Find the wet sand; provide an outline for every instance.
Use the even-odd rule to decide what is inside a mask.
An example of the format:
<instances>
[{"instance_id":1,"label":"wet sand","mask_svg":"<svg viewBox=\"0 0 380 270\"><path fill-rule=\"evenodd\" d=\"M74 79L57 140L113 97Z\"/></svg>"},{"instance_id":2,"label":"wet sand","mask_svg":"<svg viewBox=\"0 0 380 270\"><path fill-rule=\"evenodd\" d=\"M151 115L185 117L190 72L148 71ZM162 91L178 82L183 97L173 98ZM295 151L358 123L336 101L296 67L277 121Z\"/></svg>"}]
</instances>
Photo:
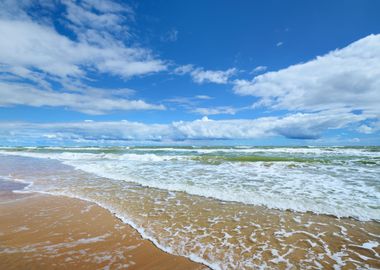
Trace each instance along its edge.
<instances>
[{"instance_id":1,"label":"wet sand","mask_svg":"<svg viewBox=\"0 0 380 270\"><path fill-rule=\"evenodd\" d=\"M15 194L10 192L2 191L0 195L0 269L140 269L209 269L203 265L191 261L186 258L165 253L153 245L150 241L142 239L138 232L128 225L124 224L106 210L94 204L80 200L57 196L34 194Z\"/></svg>"}]
</instances>

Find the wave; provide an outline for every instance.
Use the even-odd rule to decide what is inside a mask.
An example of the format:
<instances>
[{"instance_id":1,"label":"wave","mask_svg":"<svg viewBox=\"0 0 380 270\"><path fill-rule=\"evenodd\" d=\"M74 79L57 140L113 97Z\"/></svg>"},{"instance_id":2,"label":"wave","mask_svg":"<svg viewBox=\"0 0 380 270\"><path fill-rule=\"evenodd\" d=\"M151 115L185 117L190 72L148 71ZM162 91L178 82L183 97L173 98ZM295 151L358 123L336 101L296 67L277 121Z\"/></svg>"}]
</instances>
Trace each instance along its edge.
<instances>
[{"instance_id":1,"label":"wave","mask_svg":"<svg viewBox=\"0 0 380 270\"><path fill-rule=\"evenodd\" d=\"M361 220L379 220L380 214L380 193L378 176L380 172L379 162L380 157L372 156L339 157L339 155L327 158L323 155L317 157L288 155L284 156L245 155L228 153L223 155L200 155L180 153L166 149L166 153L138 152L125 152L115 153L105 152L97 153L64 151L52 152L29 150L19 151L1 150L0 154L42 158L56 159L77 169L100 176L115 180L132 182L148 187L174 191L179 191L220 200L238 202L246 204L260 205L272 208L302 212L313 212L319 214L327 214L339 217L351 217ZM132 148L126 151L134 151Z\"/></svg>"}]
</instances>

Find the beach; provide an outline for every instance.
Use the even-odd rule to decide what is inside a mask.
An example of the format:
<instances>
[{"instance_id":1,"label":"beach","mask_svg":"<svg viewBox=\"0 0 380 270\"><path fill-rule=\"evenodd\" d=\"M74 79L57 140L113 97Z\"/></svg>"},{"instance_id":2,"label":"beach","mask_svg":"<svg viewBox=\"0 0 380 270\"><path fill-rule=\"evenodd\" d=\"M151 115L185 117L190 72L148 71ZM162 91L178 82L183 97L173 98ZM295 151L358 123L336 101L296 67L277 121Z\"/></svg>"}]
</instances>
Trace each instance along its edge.
<instances>
[{"instance_id":1,"label":"beach","mask_svg":"<svg viewBox=\"0 0 380 270\"><path fill-rule=\"evenodd\" d=\"M190 269L199 270L208 268L203 265L195 263L186 258L166 253L156 247L149 240L143 240L136 230L120 221L108 211L92 203L66 197L35 194L20 195L2 192L0 199L0 269L135 269Z\"/></svg>"},{"instance_id":2,"label":"beach","mask_svg":"<svg viewBox=\"0 0 380 270\"><path fill-rule=\"evenodd\" d=\"M213 269L380 269L380 240L378 176L379 148L137 148L34 148L2 149L0 157L0 174L7 182L6 188L10 203L1 204L1 226L12 228L1 235L1 257L8 265L34 262L43 253L46 265L70 264L99 269L111 264L110 268L147 269L203 269L207 266ZM21 236L33 232L32 226L38 227L38 238ZM24 214L32 218L25 220Z\"/></svg>"},{"instance_id":3,"label":"beach","mask_svg":"<svg viewBox=\"0 0 380 270\"><path fill-rule=\"evenodd\" d=\"M380 0L352 1L239 1L33 0L0 0L0 270L117 270L121 269L174 270L380 270Z\"/></svg>"}]
</instances>

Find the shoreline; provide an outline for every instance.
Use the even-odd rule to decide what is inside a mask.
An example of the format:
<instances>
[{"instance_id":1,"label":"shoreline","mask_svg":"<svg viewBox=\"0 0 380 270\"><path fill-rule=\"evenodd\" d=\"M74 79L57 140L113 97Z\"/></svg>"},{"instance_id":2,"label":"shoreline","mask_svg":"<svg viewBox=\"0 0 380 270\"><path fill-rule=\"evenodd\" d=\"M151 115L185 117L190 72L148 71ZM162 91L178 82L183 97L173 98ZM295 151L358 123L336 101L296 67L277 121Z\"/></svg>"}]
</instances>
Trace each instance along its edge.
<instances>
[{"instance_id":1,"label":"shoreline","mask_svg":"<svg viewBox=\"0 0 380 270\"><path fill-rule=\"evenodd\" d=\"M87 205L96 205L119 223L128 224L152 245L156 247L162 252L174 253L195 261L199 259L212 269L249 269L254 265L258 267L264 266L276 269L284 269L294 267L358 267L379 267L378 257L380 249L379 223L375 221L361 221L350 218L340 218L328 215L317 215L311 212L303 213L242 204L237 202L227 202L203 196L191 195L185 192L175 192L128 183L124 181L116 181L80 170L73 170L70 165L57 161L27 157L15 158L11 157L2 159L2 173L7 191L15 190L13 196L27 196L31 194L47 194L56 198L63 196L70 201L79 200ZM91 217L80 219L84 222L92 219ZM47 202L42 207L49 206ZM0 184L0 194L2 189ZM50 182L53 186L49 187Z\"/></svg>"},{"instance_id":2,"label":"shoreline","mask_svg":"<svg viewBox=\"0 0 380 270\"><path fill-rule=\"evenodd\" d=\"M64 197L70 199L78 200L86 202L90 204L93 204L105 210L115 218L124 224L130 227L134 230L138 232L142 239L148 241L161 251L167 254L174 256L179 256L187 259L195 263L203 265L207 269L219 269L219 267L210 265L197 257L191 256L176 255L170 251L170 249L165 247L161 245L153 238L147 235L144 230L131 221L119 215L114 211L112 209L105 206L100 203L76 196L72 196L61 194L60 195L49 193L45 193L41 192L40 194L43 194L51 196L57 196ZM22 190L19 194L23 194Z\"/></svg>"},{"instance_id":3,"label":"shoreline","mask_svg":"<svg viewBox=\"0 0 380 270\"><path fill-rule=\"evenodd\" d=\"M373 212L363 214L363 212L358 211L364 209L357 209L353 212L346 209L352 209L349 207L338 208L340 212L336 212L337 206L321 204L312 204L308 203L306 206L301 203L289 204L273 204L273 201L267 202L265 198L252 200L251 197L249 201L245 200L241 200L234 198L226 197L224 193L219 195L219 193L211 195L200 190L192 191L194 190L187 191L180 189L171 189L170 187L149 183L137 181L126 180L112 175L108 175L101 172L94 171L83 168L74 164L65 162L64 160L56 157L44 156L36 156L28 154L26 155L18 153L0 153L0 156L9 157L14 157L27 158L57 161L60 165L68 166L76 170L78 169L86 173L95 175L99 177L117 181L121 179L127 184L136 185L143 188L147 188L162 191L176 192L179 193L183 192L190 195L224 202L235 203L246 205L263 207L274 210L285 211L289 211L294 213L305 214L325 215L340 219L349 218L361 222L376 222L380 223L380 219ZM32 183L21 180L15 180L28 185L25 189L34 184ZM82 199L84 198L73 196L76 198ZM64 194L58 194L61 195L68 196ZM45 193L55 195L57 194Z\"/></svg>"},{"instance_id":4,"label":"shoreline","mask_svg":"<svg viewBox=\"0 0 380 270\"><path fill-rule=\"evenodd\" d=\"M188 258L171 254L164 251L155 246L150 240L146 239L134 228L117 217L108 210L94 203L71 197L36 193L23 194L3 191L0 195L0 215L1 219L0 226L0 268L9 269L22 269L35 266L39 269L66 269L73 266L77 269L117 269L174 269L192 269L196 270L209 269L207 266L193 261Z\"/></svg>"}]
</instances>

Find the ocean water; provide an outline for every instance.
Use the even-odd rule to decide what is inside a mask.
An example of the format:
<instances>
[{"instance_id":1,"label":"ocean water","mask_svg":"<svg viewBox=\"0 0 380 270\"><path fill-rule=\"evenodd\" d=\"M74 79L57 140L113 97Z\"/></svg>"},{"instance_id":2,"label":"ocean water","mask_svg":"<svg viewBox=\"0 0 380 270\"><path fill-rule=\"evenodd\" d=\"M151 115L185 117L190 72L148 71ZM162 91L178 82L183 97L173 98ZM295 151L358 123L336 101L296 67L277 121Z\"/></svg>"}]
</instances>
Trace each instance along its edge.
<instances>
[{"instance_id":1,"label":"ocean water","mask_svg":"<svg viewBox=\"0 0 380 270\"><path fill-rule=\"evenodd\" d=\"M342 267L363 268L380 267L380 147L349 148L341 147L294 147L121 147L103 148L93 147L71 148L49 147L33 147L29 148L1 148L0 177L30 183L24 191L36 191L77 197L95 202L108 209L140 231L143 236L151 240L159 247L169 252L186 256L206 264L215 269L228 269L291 268L316 269L326 266L338 269Z\"/></svg>"}]
</instances>

